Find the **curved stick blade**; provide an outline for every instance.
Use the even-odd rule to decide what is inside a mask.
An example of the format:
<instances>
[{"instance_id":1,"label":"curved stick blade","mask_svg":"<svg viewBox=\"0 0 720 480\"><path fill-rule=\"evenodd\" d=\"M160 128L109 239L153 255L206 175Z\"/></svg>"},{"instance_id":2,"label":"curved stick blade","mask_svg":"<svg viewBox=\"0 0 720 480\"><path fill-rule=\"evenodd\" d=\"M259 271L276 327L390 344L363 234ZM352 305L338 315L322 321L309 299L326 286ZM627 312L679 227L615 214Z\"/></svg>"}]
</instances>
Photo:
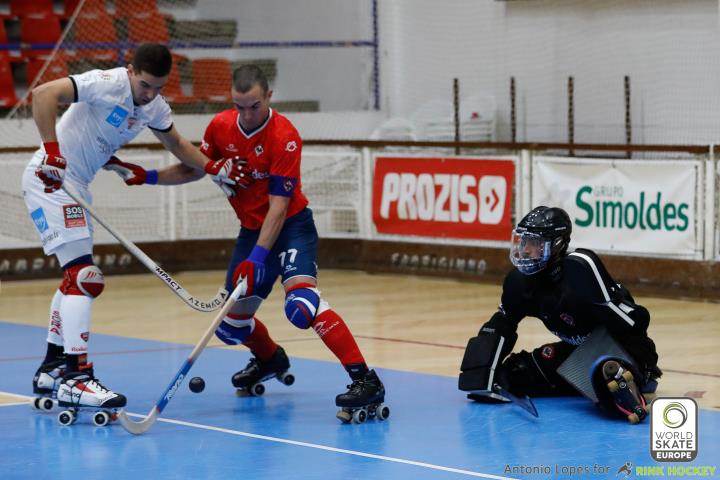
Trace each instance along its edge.
<instances>
[{"instance_id":1,"label":"curved stick blade","mask_svg":"<svg viewBox=\"0 0 720 480\"><path fill-rule=\"evenodd\" d=\"M145 417L142 421L136 422L130 419L124 409L118 412L118 419L122 427L131 434L138 435L145 433L153 425L159 414L158 409L153 408L149 415Z\"/></svg>"}]
</instances>

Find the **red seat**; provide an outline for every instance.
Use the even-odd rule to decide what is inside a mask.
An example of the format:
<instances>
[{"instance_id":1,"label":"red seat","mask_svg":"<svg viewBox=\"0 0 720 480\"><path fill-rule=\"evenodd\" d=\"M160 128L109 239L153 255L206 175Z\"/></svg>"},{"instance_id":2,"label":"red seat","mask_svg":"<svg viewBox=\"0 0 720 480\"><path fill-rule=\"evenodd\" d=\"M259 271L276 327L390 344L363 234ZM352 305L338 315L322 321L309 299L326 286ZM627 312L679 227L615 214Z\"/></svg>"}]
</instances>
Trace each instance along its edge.
<instances>
[{"instance_id":1,"label":"red seat","mask_svg":"<svg viewBox=\"0 0 720 480\"><path fill-rule=\"evenodd\" d=\"M81 13L102 12L107 13L105 5L105 0L86 0ZM71 17L74 13L81 0L65 0L64 5L63 18L67 18Z\"/></svg>"},{"instance_id":2,"label":"red seat","mask_svg":"<svg viewBox=\"0 0 720 480\"><path fill-rule=\"evenodd\" d=\"M34 84L35 86L60 78L68 77L68 69L66 60L63 55L58 55L51 60L49 65L43 73L38 82ZM46 59L34 58L35 59L30 59L26 65L26 82L29 89L46 62Z\"/></svg>"},{"instance_id":3,"label":"red seat","mask_svg":"<svg viewBox=\"0 0 720 480\"><path fill-rule=\"evenodd\" d=\"M21 18L20 25L21 30L20 37L21 43L26 44L34 44L37 46L33 49L29 48L22 48L22 54L27 58L43 56L47 56L51 53L55 43L59 40L61 33L60 23L58 17L54 16L39 16L31 15Z\"/></svg>"},{"instance_id":4,"label":"red seat","mask_svg":"<svg viewBox=\"0 0 720 480\"><path fill-rule=\"evenodd\" d=\"M29 15L48 16L54 16L53 7L53 0L10 0L10 11L11 15L21 17Z\"/></svg>"},{"instance_id":5,"label":"red seat","mask_svg":"<svg viewBox=\"0 0 720 480\"><path fill-rule=\"evenodd\" d=\"M8 43L7 35L5 30L4 21L0 20L0 44L4 45ZM0 59L5 59L10 56L10 50L0 49Z\"/></svg>"},{"instance_id":6,"label":"red seat","mask_svg":"<svg viewBox=\"0 0 720 480\"><path fill-rule=\"evenodd\" d=\"M7 108L13 107L18 101L18 99L15 93L15 89L10 62L5 58L0 57L0 107Z\"/></svg>"},{"instance_id":7,"label":"red seat","mask_svg":"<svg viewBox=\"0 0 720 480\"><path fill-rule=\"evenodd\" d=\"M128 41L135 43L153 42L158 43L168 43L170 38L165 17L159 13L155 12L152 13L146 12L141 14L128 16Z\"/></svg>"},{"instance_id":8,"label":"red seat","mask_svg":"<svg viewBox=\"0 0 720 480\"><path fill-rule=\"evenodd\" d=\"M89 58L95 60L113 62L117 59L117 49L111 48L85 48L91 44L95 44L100 43L116 45L118 41L113 19L108 13L103 10L97 10L87 11L83 10L77 17L73 27L74 35L74 40L77 44L75 50L75 54L78 59Z\"/></svg>"},{"instance_id":9,"label":"red seat","mask_svg":"<svg viewBox=\"0 0 720 480\"><path fill-rule=\"evenodd\" d=\"M197 59L193 61L192 70L192 85L193 95L205 100L216 103L227 103L231 101L230 93L231 85L231 66L229 61L225 59L218 59L211 58L207 59Z\"/></svg>"},{"instance_id":10,"label":"red seat","mask_svg":"<svg viewBox=\"0 0 720 480\"><path fill-rule=\"evenodd\" d=\"M119 17L128 17L140 14L158 14L156 0L123 0L121 1L116 1L115 6L116 10L115 14Z\"/></svg>"}]
</instances>

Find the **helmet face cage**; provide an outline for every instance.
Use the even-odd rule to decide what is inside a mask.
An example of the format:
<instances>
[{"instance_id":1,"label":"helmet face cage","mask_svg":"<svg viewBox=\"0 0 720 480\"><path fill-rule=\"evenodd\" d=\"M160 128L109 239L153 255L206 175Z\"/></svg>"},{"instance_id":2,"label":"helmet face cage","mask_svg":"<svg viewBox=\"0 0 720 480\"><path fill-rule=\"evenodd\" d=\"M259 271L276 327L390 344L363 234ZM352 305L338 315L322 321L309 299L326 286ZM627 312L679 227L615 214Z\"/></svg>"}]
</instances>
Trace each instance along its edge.
<instances>
[{"instance_id":1,"label":"helmet face cage","mask_svg":"<svg viewBox=\"0 0 720 480\"><path fill-rule=\"evenodd\" d=\"M525 229L515 228L512 233L511 242L510 259L513 265L522 273L526 275L532 275L544 269L550 260L552 255L552 248L553 240L540 234L531 232Z\"/></svg>"}]
</instances>

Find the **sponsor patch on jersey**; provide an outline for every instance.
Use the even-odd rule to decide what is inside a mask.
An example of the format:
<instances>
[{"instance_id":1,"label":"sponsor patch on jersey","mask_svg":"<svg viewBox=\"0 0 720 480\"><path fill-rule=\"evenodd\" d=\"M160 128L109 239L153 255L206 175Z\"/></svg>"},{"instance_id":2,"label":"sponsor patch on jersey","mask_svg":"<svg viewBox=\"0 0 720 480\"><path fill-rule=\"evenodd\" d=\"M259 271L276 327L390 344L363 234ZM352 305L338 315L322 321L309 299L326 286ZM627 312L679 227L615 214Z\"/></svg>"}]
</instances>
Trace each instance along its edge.
<instances>
[{"instance_id":1,"label":"sponsor patch on jersey","mask_svg":"<svg viewBox=\"0 0 720 480\"><path fill-rule=\"evenodd\" d=\"M570 315L566 313L561 313L559 316L562 321L571 326L575 326L575 322L574 318Z\"/></svg>"},{"instance_id":2,"label":"sponsor patch on jersey","mask_svg":"<svg viewBox=\"0 0 720 480\"><path fill-rule=\"evenodd\" d=\"M286 151L291 152L295 151L297 148L297 144L295 141L291 141L287 143L286 147Z\"/></svg>"},{"instance_id":3,"label":"sponsor patch on jersey","mask_svg":"<svg viewBox=\"0 0 720 480\"><path fill-rule=\"evenodd\" d=\"M259 157L259 156L263 154L264 151L262 145L256 145L254 151L255 151L255 155Z\"/></svg>"},{"instance_id":4,"label":"sponsor patch on jersey","mask_svg":"<svg viewBox=\"0 0 720 480\"><path fill-rule=\"evenodd\" d=\"M128 115L130 113L118 105L111 112L106 119L106 122L115 127L119 127Z\"/></svg>"},{"instance_id":5,"label":"sponsor patch on jersey","mask_svg":"<svg viewBox=\"0 0 720 480\"><path fill-rule=\"evenodd\" d=\"M66 228L82 227L86 227L86 221L83 208L78 205L64 205L63 210L65 225Z\"/></svg>"},{"instance_id":6,"label":"sponsor patch on jersey","mask_svg":"<svg viewBox=\"0 0 720 480\"><path fill-rule=\"evenodd\" d=\"M49 228L47 220L45 216L42 208L39 208L31 212L31 217L36 227L40 233L44 233Z\"/></svg>"},{"instance_id":7,"label":"sponsor patch on jersey","mask_svg":"<svg viewBox=\"0 0 720 480\"><path fill-rule=\"evenodd\" d=\"M238 148L233 144L232 143L228 145L227 144L226 150L230 152L238 152Z\"/></svg>"},{"instance_id":8,"label":"sponsor patch on jersey","mask_svg":"<svg viewBox=\"0 0 720 480\"><path fill-rule=\"evenodd\" d=\"M290 192L294 189L294 182L292 179L288 179L284 182L283 186L285 190L285 191Z\"/></svg>"},{"instance_id":9,"label":"sponsor patch on jersey","mask_svg":"<svg viewBox=\"0 0 720 480\"><path fill-rule=\"evenodd\" d=\"M550 345L546 345L542 347L541 353L542 357L549 360L550 359L554 358L555 354L555 351L554 346Z\"/></svg>"}]
</instances>

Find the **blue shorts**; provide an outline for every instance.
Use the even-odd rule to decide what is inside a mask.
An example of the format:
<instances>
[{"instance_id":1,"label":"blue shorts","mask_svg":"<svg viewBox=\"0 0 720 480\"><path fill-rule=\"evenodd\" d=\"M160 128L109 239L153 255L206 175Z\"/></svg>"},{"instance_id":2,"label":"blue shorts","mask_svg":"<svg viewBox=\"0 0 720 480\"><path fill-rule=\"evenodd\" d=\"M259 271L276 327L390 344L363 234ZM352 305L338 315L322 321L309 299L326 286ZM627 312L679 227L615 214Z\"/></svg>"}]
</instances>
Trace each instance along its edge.
<instances>
[{"instance_id":1,"label":"blue shorts","mask_svg":"<svg viewBox=\"0 0 720 480\"><path fill-rule=\"evenodd\" d=\"M313 219L312 212L308 207L294 216L287 218L275 244L268 254L265 264L266 268L265 282L257 288L256 294L264 299L269 295L277 277L281 274L283 283L293 277L300 276L317 277L317 251L318 235ZM257 242L260 230L241 228L227 272L225 288L229 291L233 290L232 276L238 264L247 258Z\"/></svg>"}]
</instances>

